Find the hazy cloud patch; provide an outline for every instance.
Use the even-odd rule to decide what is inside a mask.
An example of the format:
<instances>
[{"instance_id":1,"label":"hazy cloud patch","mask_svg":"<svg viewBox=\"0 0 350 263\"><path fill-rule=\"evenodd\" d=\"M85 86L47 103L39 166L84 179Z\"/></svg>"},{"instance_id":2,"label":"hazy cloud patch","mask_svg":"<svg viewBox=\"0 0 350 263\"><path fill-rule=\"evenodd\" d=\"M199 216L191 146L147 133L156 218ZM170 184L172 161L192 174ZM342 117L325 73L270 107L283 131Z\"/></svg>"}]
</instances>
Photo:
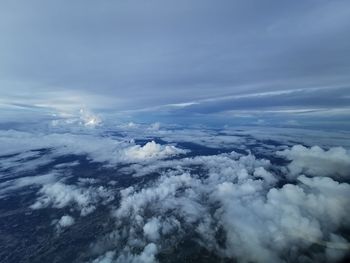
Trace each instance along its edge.
<instances>
[{"instance_id":1,"label":"hazy cloud patch","mask_svg":"<svg viewBox=\"0 0 350 263\"><path fill-rule=\"evenodd\" d=\"M95 210L97 204L102 203L107 203L114 200L114 195L112 191L110 191L102 186L96 187L82 188L72 185L67 185L60 182L57 182L53 184L47 184L42 187L38 192L39 198L29 207L35 210L38 209L42 209L48 207L58 208L59 209L64 207L71 206L80 212L81 216L85 216L89 214Z\"/></svg>"}]
</instances>

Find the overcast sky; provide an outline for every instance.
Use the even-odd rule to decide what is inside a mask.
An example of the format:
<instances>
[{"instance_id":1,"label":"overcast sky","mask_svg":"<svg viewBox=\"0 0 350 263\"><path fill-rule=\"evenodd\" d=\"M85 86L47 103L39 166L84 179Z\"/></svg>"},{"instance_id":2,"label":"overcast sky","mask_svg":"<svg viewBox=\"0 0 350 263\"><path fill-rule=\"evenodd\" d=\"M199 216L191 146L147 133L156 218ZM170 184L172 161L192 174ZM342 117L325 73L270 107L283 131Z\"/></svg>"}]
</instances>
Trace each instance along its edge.
<instances>
[{"instance_id":1,"label":"overcast sky","mask_svg":"<svg viewBox=\"0 0 350 263\"><path fill-rule=\"evenodd\" d=\"M72 1L22 1L2 0L0 6L0 108L4 112L10 109L28 109L37 111L51 109L64 112L84 107L97 112L131 112L164 111L168 114L221 114L246 111L288 112L313 111L321 112L338 111L345 113L350 103L350 1L306 0L301 1L273 0L224 0L220 1L198 0L147 0L94 1L90 0Z\"/></svg>"}]
</instances>

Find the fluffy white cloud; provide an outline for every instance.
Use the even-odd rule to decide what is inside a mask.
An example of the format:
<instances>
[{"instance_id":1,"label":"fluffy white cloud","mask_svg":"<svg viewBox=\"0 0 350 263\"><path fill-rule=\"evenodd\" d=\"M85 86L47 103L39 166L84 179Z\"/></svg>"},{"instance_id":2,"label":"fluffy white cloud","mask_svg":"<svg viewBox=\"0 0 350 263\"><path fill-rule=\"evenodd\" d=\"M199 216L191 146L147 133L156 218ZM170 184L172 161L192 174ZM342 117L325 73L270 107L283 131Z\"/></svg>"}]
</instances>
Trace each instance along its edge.
<instances>
[{"instance_id":1,"label":"fluffy white cloud","mask_svg":"<svg viewBox=\"0 0 350 263\"><path fill-rule=\"evenodd\" d=\"M348 243L338 230L344 227L349 227L350 222L347 216L350 212L350 184L340 183L328 177L317 177L311 178L301 175L297 176L297 184L286 184L280 188L276 187L279 178L272 172L270 163L265 160L258 160L252 155L242 156L232 153L213 156L202 156L166 162L168 167L175 163L173 170L165 170L164 174L150 186L141 188L131 187L121 191L120 207L113 213L116 220L116 229L106 242L117 244L113 260L120 263L120 259L134 258L150 244L154 244L157 248L156 252L172 250L174 246L179 246L184 239L193 237L193 241L220 256L239 260L241 262L282 262L286 259L293 262L334 261L342 257L348 247ZM201 167L206 171L202 174L201 170L191 169L192 166ZM318 250L313 251L313 245L320 246ZM340 248L341 252L333 252ZM309 251L305 255L302 251Z\"/></svg>"},{"instance_id":2,"label":"fluffy white cloud","mask_svg":"<svg viewBox=\"0 0 350 263\"><path fill-rule=\"evenodd\" d=\"M132 146L124 150L127 159L135 161L136 160L162 159L168 157L169 157L180 154L185 154L186 152L187 151L174 147L176 146L167 146L169 145L164 146L156 143L153 141L147 143L143 146L138 145Z\"/></svg>"},{"instance_id":3,"label":"fluffy white cloud","mask_svg":"<svg viewBox=\"0 0 350 263\"><path fill-rule=\"evenodd\" d=\"M57 226L61 228L68 227L74 224L75 222L74 218L68 215L64 215L64 217L63 215L57 223Z\"/></svg>"},{"instance_id":4,"label":"fluffy white cloud","mask_svg":"<svg viewBox=\"0 0 350 263\"><path fill-rule=\"evenodd\" d=\"M150 161L170 157L176 155L183 154L187 152L172 145L161 145L151 141L147 143L143 146L137 145L132 140L111 138L98 135L84 134L60 134L56 133L48 134L36 134L24 132L12 131L0 131L0 143L4 146L0 150L0 155L10 155L14 154L15 156L6 159L4 163L0 165L0 169L6 169L15 168L19 171L33 169L37 168L38 166L47 164L58 156L75 154L78 155L86 155L91 161L105 163L111 165L122 163L139 162ZM32 152L39 149L49 149L50 151L41 156L39 152Z\"/></svg>"},{"instance_id":5,"label":"fluffy white cloud","mask_svg":"<svg viewBox=\"0 0 350 263\"><path fill-rule=\"evenodd\" d=\"M144 234L148 239L152 241L156 241L159 239L160 235L159 236L160 223L158 219L156 218L152 218L145 224L143 228Z\"/></svg>"},{"instance_id":6,"label":"fluffy white cloud","mask_svg":"<svg viewBox=\"0 0 350 263\"><path fill-rule=\"evenodd\" d=\"M146 245L143 250L139 253L132 253L128 248L123 250L121 254L116 258L115 259L116 253L115 251L109 251L107 252L103 255L94 260L93 263L152 263L157 262L156 257L158 250L157 246L153 243L149 243L151 244Z\"/></svg>"},{"instance_id":7,"label":"fluffy white cloud","mask_svg":"<svg viewBox=\"0 0 350 263\"><path fill-rule=\"evenodd\" d=\"M3 157L0 169L11 171L1 177L8 180L0 184L0 198L15 190L34 185L38 197L30 208L35 209L50 207L59 209L68 207L79 212L83 216L92 212L101 204L111 205L116 193L110 189L118 187L118 177L102 187L100 178L80 178L76 184L66 184L63 176L56 172L48 174L18 178L9 177L12 172L33 169L59 156L68 154L87 155L90 160L114 166L119 163L130 164L117 171L135 176L143 176L155 172L161 175L156 179L142 178L142 182L120 191L118 201L111 206L116 229L91 245L96 262L156 262L158 254L174 253L174 247L181 248L186 239L222 258L228 258L242 262L335 262L341 259L349 248L348 237L342 234L343 229L349 230L350 187L348 183L349 152L342 148L333 148L326 150L316 147L295 146L277 153L292 162L286 167L272 166L269 160L258 159L251 153L244 155L233 152L215 155L170 159L170 157L186 153L186 151L170 145L159 145L146 136L149 142L142 146L137 144L130 138L118 139L91 134L38 134L9 131L0 133L0 143L4 142L5 147L0 150L1 154L15 154ZM242 141L256 143L254 139L245 140L234 136L230 144L230 134L215 136L198 131L193 141L211 147L230 147ZM188 131L178 134L164 130L147 130L148 134L158 134L171 141L191 141ZM66 215L56 222L59 228L66 227L72 223L70 216ZM56 171L66 170L79 162L55 165ZM50 149L44 157L32 149ZM284 176L288 171L291 181L286 182ZM140 127L133 127L136 135ZM275 145L269 151L276 152Z\"/></svg>"},{"instance_id":8,"label":"fluffy white cloud","mask_svg":"<svg viewBox=\"0 0 350 263\"><path fill-rule=\"evenodd\" d=\"M120 263L152 263L156 262L156 260L155 256L158 251L157 246L153 243L149 243L151 244L146 245L143 250L140 254L125 253L121 255L117 258L115 262Z\"/></svg>"},{"instance_id":9,"label":"fluffy white cloud","mask_svg":"<svg viewBox=\"0 0 350 263\"><path fill-rule=\"evenodd\" d=\"M250 164L248 163L254 164L261 169L270 165L270 162L267 160L258 160L252 155L242 156L234 151L230 153L225 153L216 155L206 156L199 156L188 158L184 158L176 160L166 160L161 162L145 163L139 163L131 165L122 169L123 172L131 173L134 177L144 176L148 174L156 172L160 172L170 170L185 170L191 167L196 166L204 166L208 170L214 173L219 173L226 175L231 175L231 173L240 173L240 177L245 177L244 170L244 163ZM235 161L241 157L241 163ZM216 163L221 163L221 166L216 165ZM259 171L257 171L255 176L258 176Z\"/></svg>"},{"instance_id":10,"label":"fluffy white cloud","mask_svg":"<svg viewBox=\"0 0 350 263\"><path fill-rule=\"evenodd\" d=\"M92 212L96 209L95 205L101 202L111 202L114 198L114 193L106 189L102 186L96 187L83 188L72 185L67 185L60 182L55 182L57 183L43 185L43 187L38 191L39 197L35 203L30 206L33 209L40 209L51 206L55 208L62 208L71 205L76 209L80 211L81 215L84 216Z\"/></svg>"},{"instance_id":11,"label":"fluffy white cloud","mask_svg":"<svg viewBox=\"0 0 350 263\"><path fill-rule=\"evenodd\" d=\"M329 178L317 178L310 179L303 176L298 178L301 184L295 185L289 184L285 185L280 189L272 188L264 195L265 189L257 182L248 181L240 185L226 182L218 186L217 191L213 194L223 205L220 211L220 217L227 232L227 244L229 248L224 252L243 261L268 262L281 262L284 255L291 249L298 251L295 255L294 261L300 261L298 257L301 250L308 248L313 244L322 244L330 233L335 233L343 225L350 225L347 215L350 211L348 207L349 203L350 185L338 183ZM340 193L335 196L335 191Z\"/></svg>"},{"instance_id":12,"label":"fluffy white cloud","mask_svg":"<svg viewBox=\"0 0 350 263\"><path fill-rule=\"evenodd\" d=\"M310 148L305 147L301 145L294 145L291 149L287 149L276 153L292 161L288 166L290 172L293 177L301 173L305 173L309 175L316 176L329 176L334 177L338 176L343 177L350 177L350 153L342 147L333 147L328 150L324 150L318 146L314 146Z\"/></svg>"}]
</instances>

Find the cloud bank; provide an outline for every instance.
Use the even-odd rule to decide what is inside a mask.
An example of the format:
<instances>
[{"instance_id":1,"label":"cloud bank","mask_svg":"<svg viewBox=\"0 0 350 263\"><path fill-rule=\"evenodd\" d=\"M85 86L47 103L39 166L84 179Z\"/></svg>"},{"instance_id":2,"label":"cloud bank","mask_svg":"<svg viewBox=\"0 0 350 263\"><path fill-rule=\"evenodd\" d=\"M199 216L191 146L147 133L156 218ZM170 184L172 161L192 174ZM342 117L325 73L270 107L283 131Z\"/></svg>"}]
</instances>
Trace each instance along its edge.
<instances>
[{"instance_id":1,"label":"cloud bank","mask_svg":"<svg viewBox=\"0 0 350 263\"><path fill-rule=\"evenodd\" d=\"M29 132L1 131L0 139L6 147L1 149L0 201L5 202L19 196L28 197L26 213L38 217L45 212L52 211L52 216L49 225L58 238L68 235L86 223L90 225L98 217L101 230L88 243L89 250L82 252L87 262L162 262L167 259L174 261L195 260L200 256L212 261L231 260L242 262L339 262L347 256L350 247L347 232L350 226L348 215L350 206L349 151L342 147L309 147L296 144L298 140L314 142L316 132L303 137L303 130L290 130L285 133L277 128L276 132L253 130L247 135L248 131L227 129L218 131L199 129L192 131L193 139L191 143L191 129L148 129L141 125L133 125L119 130L117 135L106 132L101 135L95 132L70 134L66 133L37 134ZM318 133L320 143L332 145L345 141L346 134ZM48 171L37 169L49 166ZM59 157L64 160L56 163Z\"/></svg>"},{"instance_id":2,"label":"cloud bank","mask_svg":"<svg viewBox=\"0 0 350 263\"><path fill-rule=\"evenodd\" d=\"M175 162L182 169L164 172L162 176L148 187L131 187L121 191L121 206L114 212L116 230L99 243L95 243L95 249L100 250L106 242L115 243L113 262L133 262L134 258L140 256L149 245L157 247L154 252L170 256L175 247L180 246L186 239L224 258L236 259L240 262L283 262L286 258L294 262L335 262L344 256L350 245L339 232L341 228L349 226L348 213L350 190L350 184L340 183L329 177L322 175L307 177L301 174L295 175L293 170L289 171L298 179L296 183L287 183L280 187L276 184L282 179L271 171L272 166L268 161L256 159L253 155L241 156L234 153L228 155L200 157L183 160L182 166ZM205 172L199 173L187 168L200 165ZM111 252L107 252L106 256L99 259L111 258ZM149 262L138 259L138 262ZM331 153L338 149L330 149ZM317 160L322 162L322 157ZM314 249L315 244L319 249ZM302 251L308 251L307 255Z\"/></svg>"}]
</instances>

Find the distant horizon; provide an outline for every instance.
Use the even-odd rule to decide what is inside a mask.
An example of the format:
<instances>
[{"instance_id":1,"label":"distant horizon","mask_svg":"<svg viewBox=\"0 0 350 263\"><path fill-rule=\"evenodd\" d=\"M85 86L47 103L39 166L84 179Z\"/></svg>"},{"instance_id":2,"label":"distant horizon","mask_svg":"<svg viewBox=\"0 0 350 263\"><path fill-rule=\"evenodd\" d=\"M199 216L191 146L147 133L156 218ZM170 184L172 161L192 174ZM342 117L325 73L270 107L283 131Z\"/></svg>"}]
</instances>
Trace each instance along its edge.
<instances>
[{"instance_id":1,"label":"distant horizon","mask_svg":"<svg viewBox=\"0 0 350 263\"><path fill-rule=\"evenodd\" d=\"M189 123L195 121L204 125L214 123L222 124L273 125L286 125L350 130L350 61L348 57L350 53L350 3L346 1L309 0L300 2L271 0L265 1L223 1L219 3L211 0L177 1L106 1L97 4L93 1L62 1L51 3L39 1L3 1L0 11L0 33L3 40L0 45L0 122L21 122L60 118L71 115L79 116L79 109L85 109L105 119L112 118L141 122Z\"/></svg>"}]
</instances>

